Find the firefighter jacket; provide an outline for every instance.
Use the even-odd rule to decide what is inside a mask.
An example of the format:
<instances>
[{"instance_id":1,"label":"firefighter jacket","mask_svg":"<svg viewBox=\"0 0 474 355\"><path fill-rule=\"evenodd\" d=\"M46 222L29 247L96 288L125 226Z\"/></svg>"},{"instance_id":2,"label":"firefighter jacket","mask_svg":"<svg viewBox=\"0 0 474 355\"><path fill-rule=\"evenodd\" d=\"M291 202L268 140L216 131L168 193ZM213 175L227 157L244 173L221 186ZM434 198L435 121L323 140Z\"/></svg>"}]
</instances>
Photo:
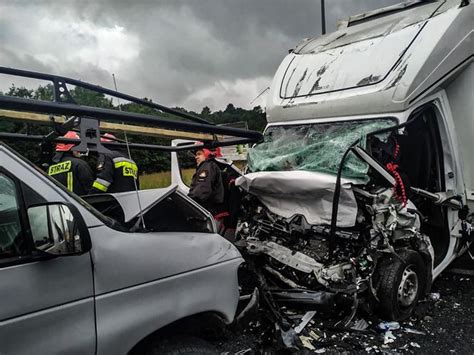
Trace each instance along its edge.
<instances>
[{"instance_id":1,"label":"firefighter jacket","mask_svg":"<svg viewBox=\"0 0 474 355\"><path fill-rule=\"evenodd\" d=\"M75 157L69 152L64 152L56 164L49 166L48 170L48 174L65 186L70 191L78 195L84 195L88 194L94 180L94 176L92 171L87 162L79 158Z\"/></svg>"},{"instance_id":2,"label":"firefighter jacket","mask_svg":"<svg viewBox=\"0 0 474 355\"><path fill-rule=\"evenodd\" d=\"M196 201L213 214L215 214L219 211L224 200L224 187L221 172L215 161L213 159L209 159L199 164L193 176L188 196Z\"/></svg>"},{"instance_id":3,"label":"firefighter jacket","mask_svg":"<svg viewBox=\"0 0 474 355\"><path fill-rule=\"evenodd\" d=\"M112 151L109 153L100 155L97 164L97 177L92 186L91 193L101 193L106 192L113 193L131 191L135 191L135 182L138 189L138 169L136 163L132 160L126 157L123 153L116 151Z\"/></svg>"}]
</instances>

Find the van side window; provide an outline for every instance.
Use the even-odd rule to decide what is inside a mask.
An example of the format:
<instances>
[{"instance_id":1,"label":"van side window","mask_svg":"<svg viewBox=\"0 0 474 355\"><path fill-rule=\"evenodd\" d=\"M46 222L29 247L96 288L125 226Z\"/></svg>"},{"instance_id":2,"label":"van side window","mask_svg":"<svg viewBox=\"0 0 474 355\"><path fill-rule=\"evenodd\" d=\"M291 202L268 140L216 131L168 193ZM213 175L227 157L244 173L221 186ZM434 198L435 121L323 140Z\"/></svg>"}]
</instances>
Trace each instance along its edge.
<instances>
[{"instance_id":1,"label":"van side window","mask_svg":"<svg viewBox=\"0 0 474 355\"><path fill-rule=\"evenodd\" d=\"M24 240L23 232L21 224L20 209L20 205L18 197L18 190L13 180L0 172L0 258L13 257L22 255Z\"/></svg>"}]
</instances>

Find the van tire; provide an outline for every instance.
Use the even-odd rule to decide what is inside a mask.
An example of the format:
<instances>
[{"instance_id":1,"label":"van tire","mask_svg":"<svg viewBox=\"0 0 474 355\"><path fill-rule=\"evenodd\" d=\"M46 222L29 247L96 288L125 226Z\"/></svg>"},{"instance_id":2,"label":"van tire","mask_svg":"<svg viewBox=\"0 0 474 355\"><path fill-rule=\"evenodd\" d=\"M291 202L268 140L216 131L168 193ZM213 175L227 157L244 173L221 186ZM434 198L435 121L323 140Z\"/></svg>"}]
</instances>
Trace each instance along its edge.
<instances>
[{"instance_id":1,"label":"van tire","mask_svg":"<svg viewBox=\"0 0 474 355\"><path fill-rule=\"evenodd\" d=\"M193 354L202 355L214 355L220 353L212 345L205 341L196 337L176 336L158 342L153 344L146 353L148 355L160 355L164 354L171 355L189 355Z\"/></svg>"},{"instance_id":2,"label":"van tire","mask_svg":"<svg viewBox=\"0 0 474 355\"><path fill-rule=\"evenodd\" d=\"M426 267L420 254L412 250L397 250L398 256L392 254L385 256L379 261L377 273L378 279L377 295L379 300L378 307L378 313L383 319L399 321L408 318L411 314L424 290L426 285Z\"/></svg>"}]
</instances>

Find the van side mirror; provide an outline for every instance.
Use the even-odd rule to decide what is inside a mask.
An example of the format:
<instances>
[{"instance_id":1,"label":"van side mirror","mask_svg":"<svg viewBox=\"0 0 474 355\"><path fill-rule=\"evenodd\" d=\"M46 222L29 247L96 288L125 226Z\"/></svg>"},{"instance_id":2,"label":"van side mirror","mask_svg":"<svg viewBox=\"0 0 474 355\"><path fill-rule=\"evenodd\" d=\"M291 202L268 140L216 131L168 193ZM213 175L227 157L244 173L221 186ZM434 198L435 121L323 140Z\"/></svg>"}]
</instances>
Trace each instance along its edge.
<instances>
[{"instance_id":1,"label":"van side mirror","mask_svg":"<svg viewBox=\"0 0 474 355\"><path fill-rule=\"evenodd\" d=\"M28 217L35 250L55 256L78 255L88 252L91 248L91 243L89 233L85 223L80 213L74 205L66 203L46 203L48 204L36 205L28 208Z\"/></svg>"}]
</instances>

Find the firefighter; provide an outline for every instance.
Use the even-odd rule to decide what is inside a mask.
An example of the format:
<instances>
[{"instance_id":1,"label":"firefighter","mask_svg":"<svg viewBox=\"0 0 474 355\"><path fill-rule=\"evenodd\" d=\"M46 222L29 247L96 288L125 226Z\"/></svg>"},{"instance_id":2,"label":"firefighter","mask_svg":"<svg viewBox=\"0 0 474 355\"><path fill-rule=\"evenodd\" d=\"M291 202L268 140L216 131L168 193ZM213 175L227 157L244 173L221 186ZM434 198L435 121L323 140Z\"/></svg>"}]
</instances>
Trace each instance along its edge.
<instances>
[{"instance_id":1,"label":"firefighter","mask_svg":"<svg viewBox=\"0 0 474 355\"><path fill-rule=\"evenodd\" d=\"M224 189L222 177L220 169L214 159L221 156L219 147L216 150L212 151L208 149L200 149L195 152L195 158L197 166L195 174L193 176L188 196L193 199L213 214L215 218L221 211L224 200Z\"/></svg>"},{"instance_id":2,"label":"firefighter","mask_svg":"<svg viewBox=\"0 0 474 355\"><path fill-rule=\"evenodd\" d=\"M56 154L53 159L54 165L49 166L48 170L48 174L66 187L70 191L78 195L86 195L89 191L94 180L94 176L92 171L87 162L80 158L80 153L75 151L70 151L76 144L70 144L58 143L56 146ZM68 131L63 138L80 139L78 134L72 131Z\"/></svg>"},{"instance_id":3,"label":"firefighter","mask_svg":"<svg viewBox=\"0 0 474 355\"><path fill-rule=\"evenodd\" d=\"M106 192L113 193L130 191L134 191L138 186L138 169L136 163L131 159L129 159L125 153L117 150L112 150L108 153L99 155L96 170L96 178L92 186L91 193L104 193ZM113 135L106 133L101 140L103 142L109 142L117 140Z\"/></svg>"}]
</instances>

